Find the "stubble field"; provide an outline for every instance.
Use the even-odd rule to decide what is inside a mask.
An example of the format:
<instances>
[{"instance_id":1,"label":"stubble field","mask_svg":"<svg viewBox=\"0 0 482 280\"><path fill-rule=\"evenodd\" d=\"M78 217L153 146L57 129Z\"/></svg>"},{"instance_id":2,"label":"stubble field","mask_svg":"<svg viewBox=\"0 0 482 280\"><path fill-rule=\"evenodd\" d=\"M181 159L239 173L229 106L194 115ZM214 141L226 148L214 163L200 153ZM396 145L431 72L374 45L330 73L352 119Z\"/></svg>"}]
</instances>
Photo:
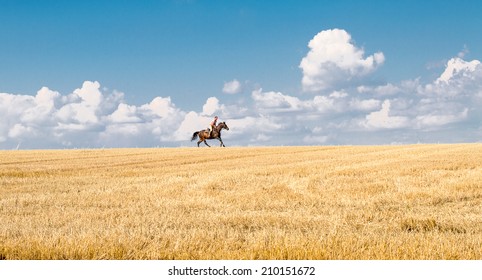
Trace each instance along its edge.
<instances>
[{"instance_id":1,"label":"stubble field","mask_svg":"<svg viewBox=\"0 0 482 280\"><path fill-rule=\"evenodd\" d=\"M0 151L0 259L346 259L482 259L482 144L443 145L300 147L190 148Z\"/></svg>"}]
</instances>

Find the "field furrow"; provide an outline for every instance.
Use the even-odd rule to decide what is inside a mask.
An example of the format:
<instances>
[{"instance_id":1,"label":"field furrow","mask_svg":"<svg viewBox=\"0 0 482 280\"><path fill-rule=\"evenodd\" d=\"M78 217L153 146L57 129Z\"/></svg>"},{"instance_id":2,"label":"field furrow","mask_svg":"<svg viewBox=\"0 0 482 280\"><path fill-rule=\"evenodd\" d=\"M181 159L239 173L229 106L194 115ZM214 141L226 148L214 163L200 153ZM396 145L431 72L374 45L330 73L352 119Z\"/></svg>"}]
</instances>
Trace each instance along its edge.
<instances>
[{"instance_id":1,"label":"field furrow","mask_svg":"<svg viewBox=\"0 0 482 280\"><path fill-rule=\"evenodd\" d=\"M68 150L0 151L0 259L482 259L482 144L452 144L447 145L284 147L190 148Z\"/></svg>"}]
</instances>

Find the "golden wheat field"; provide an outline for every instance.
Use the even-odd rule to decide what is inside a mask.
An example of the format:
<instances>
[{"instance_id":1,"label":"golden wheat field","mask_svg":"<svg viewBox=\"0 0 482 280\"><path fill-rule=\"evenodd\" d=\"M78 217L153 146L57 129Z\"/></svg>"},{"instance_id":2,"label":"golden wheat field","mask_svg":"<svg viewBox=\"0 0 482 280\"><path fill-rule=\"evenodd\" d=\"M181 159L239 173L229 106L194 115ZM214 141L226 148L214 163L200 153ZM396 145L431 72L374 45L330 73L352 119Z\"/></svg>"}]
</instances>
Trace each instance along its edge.
<instances>
[{"instance_id":1,"label":"golden wheat field","mask_svg":"<svg viewBox=\"0 0 482 280\"><path fill-rule=\"evenodd\" d=\"M482 144L451 144L445 145L286 147L192 148L63 150L0 151L0 259L299 259L482 259Z\"/></svg>"}]
</instances>

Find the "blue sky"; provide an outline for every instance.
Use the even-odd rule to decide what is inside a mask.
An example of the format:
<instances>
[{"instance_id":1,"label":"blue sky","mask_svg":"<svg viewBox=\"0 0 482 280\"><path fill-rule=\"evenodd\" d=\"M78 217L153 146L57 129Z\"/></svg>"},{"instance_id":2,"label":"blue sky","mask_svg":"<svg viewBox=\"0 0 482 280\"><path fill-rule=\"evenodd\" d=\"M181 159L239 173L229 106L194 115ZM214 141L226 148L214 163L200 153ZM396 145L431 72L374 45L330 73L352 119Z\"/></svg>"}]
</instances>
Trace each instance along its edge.
<instances>
[{"instance_id":1,"label":"blue sky","mask_svg":"<svg viewBox=\"0 0 482 280\"><path fill-rule=\"evenodd\" d=\"M479 61L482 57L482 37L480 33L482 5L479 1L53 1L0 1L0 91L2 98L0 116L7 121L0 125L0 148L41 148L133 146L184 146L193 129L201 130L215 113L235 127L224 136L233 145L379 144L429 142L472 142L481 140L480 115L476 106L482 97ZM346 53L336 53L336 47L326 53L319 53L328 45L335 46L334 38L347 48ZM448 68L453 75L442 85L439 78ZM310 70L300 65L311 51ZM83 96L99 96L98 102L88 103ZM238 84L231 93L222 88L231 83ZM315 37L320 42L314 49L307 45ZM45 97L35 99L44 86ZM341 61L350 54L354 60ZM302 79L315 83L308 86ZM240 133L249 136L239 140ZM23 108L14 112L10 108Z\"/></svg>"}]
</instances>

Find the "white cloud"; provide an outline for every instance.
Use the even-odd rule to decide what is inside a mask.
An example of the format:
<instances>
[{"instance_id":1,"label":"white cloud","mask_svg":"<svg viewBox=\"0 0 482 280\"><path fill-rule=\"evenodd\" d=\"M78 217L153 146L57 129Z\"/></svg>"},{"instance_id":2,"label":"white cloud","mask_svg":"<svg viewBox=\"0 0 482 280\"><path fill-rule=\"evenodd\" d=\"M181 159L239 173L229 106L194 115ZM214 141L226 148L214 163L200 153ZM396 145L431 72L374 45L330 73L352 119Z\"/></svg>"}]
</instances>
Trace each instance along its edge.
<instances>
[{"instance_id":1,"label":"white cloud","mask_svg":"<svg viewBox=\"0 0 482 280\"><path fill-rule=\"evenodd\" d=\"M298 111L306 107L306 103L302 102L299 98L283 94L284 93L271 91L267 92L263 92L261 88L252 92L252 98L255 102L256 106L262 111L274 111L279 112Z\"/></svg>"},{"instance_id":2,"label":"white cloud","mask_svg":"<svg viewBox=\"0 0 482 280\"><path fill-rule=\"evenodd\" d=\"M315 96L311 102L314 109L319 112L326 112L334 109L335 107L335 99L329 98L331 97L321 96ZM338 98L340 97L336 97L334 98Z\"/></svg>"},{"instance_id":3,"label":"white cloud","mask_svg":"<svg viewBox=\"0 0 482 280\"><path fill-rule=\"evenodd\" d=\"M321 91L344 85L352 79L364 76L374 71L379 65L383 64L385 58L382 52L378 52L365 58L364 57L364 50L357 47L353 44L350 34L344 30L339 29L323 30L315 36L308 44L310 50L302 60L299 66L303 73L302 84L304 91Z\"/></svg>"},{"instance_id":4,"label":"white cloud","mask_svg":"<svg viewBox=\"0 0 482 280\"><path fill-rule=\"evenodd\" d=\"M31 105L22 112L22 116L20 118L22 122L33 124L35 123L40 124L40 123L44 124L51 119L51 114L54 110L56 101L59 99L60 95L58 92L52 91L46 87L42 87L37 93L33 100L33 103L28 102Z\"/></svg>"},{"instance_id":5,"label":"white cloud","mask_svg":"<svg viewBox=\"0 0 482 280\"><path fill-rule=\"evenodd\" d=\"M374 86L376 87L363 85L357 87L357 91L360 93L377 95L378 96L391 96L401 92L403 90L398 87L390 83L389 83L385 85Z\"/></svg>"},{"instance_id":6,"label":"white cloud","mask_svg":"<svg viewBox=\"0 0 482 280\"><path fill-rule=\"evenodd\" d=\"M284 130L284 126L279 123L271 117L262 115L255 116L251 116L228 120L227 123L230 129L229 132L223 132L223 138L226 145L234 146L245 145L276 145L276 143L280 144L285 140L278 138L278 134Z\"/></svg>"},{"instance_id":7,"label":"white cloud","mask_svg":"<svg viewBox=\"0 0 482 280\"><path fill-rule=\"evenodd\" d=\"M45 87L41 88L35 96L0 93L0 117L4 120L0 125L0 148L14 148L21 142L23 148L96 147L157 146L163 141L177 141L173 135L184 118L186 113L176 107L171 101L170 97L156 97L149 103L139 106L125 104L123 93L116 91L111 93L103 92L98 82L85 81L81 87L66 95L62 95Z\"/></svg>"},{"instance_id":8,"label":"white cloud","mask_svg":"<svg viewBox=\"0 0 482 280\"><path fill-rule=\"evenodd\" d=\"M82 86L81 88L74 90L73 94L78 96L80 97L82 101L86 106L95 107L99 106L102 101L103 97L101 92L100 91L100 83L96 81L94 82L89 81L85 81Z\"/></svg>"},{"instance_id":9,"label":"white cloud","mask_svg":"<svg viewBox=\"0 0 482 280\"><path fill-rule=\"evenodd\" d=\"M480 61L476 60L473 60L469 62L465 61L461 57L457 57L451 59L447 62L446 69L436 81L436 83L447 83L452 80L458 76L469 77L473 71L474 72L477 66L480 65Z\"/></svg>"},{"instance_id":10,"label":"white cloud","mask_svg":"<svg viewBox=\"0 0 482 280\"><path fill-rule=\"evenodd\" d=\"M349 104L350 108L355 109L353 110L368 111L373 110L377 108L379 108L381 101L376 99L361 100L357 98L354 98L350 100Z\"/></svg>"},{"instance_id":11,"label":"white cloud","mask_svg":"<svg viewBox=\"0 0 482 280\"><path fill-rule=\"evenodd\" d=\"M364 124L367 128L380 129L390 129L401 128L409 126L410 124L409 118L404 116L392 116L390 113L390 109L391 105L390 100L385 100L382 105L381 111L376 111L371 113L366 116L366 121Z\"/></svg>"},{"instance_id":12,"label":"white cloud","mask_svg":"<svg viewBox=\"0 0 482 280\"><path fill-rule=\"evenodd\" d=\"M417 128L426 128L433 129L449 124L462 121L466 119L468 115L468 108L465 108L462 112L454 114L433 114L421 115L416 117L416 124Z\"/></svg>"},{"instance_id":13,"label":"white cloud","mask_svg":"<svg viewBox=\"0 0 482 280\"><path fill-rule=\"evenodd\" d=\"M460 56L449 60L439 78L427 83L422 83L420 78L383 84L372 81L365 83L360 78L374 71L384 60L383 54L379 53L365 57L362 49L355 46L347 32L337 29L320 32L310 43L310 50L300 65L304 75L304 89L310 91L323 91L310 95L301 95L273 90L265 91L261 88L252 91L251 95L210 96L193 111L187 111L177 106L170 97L155 97L151 101L141 105L128 104L124 99L124 93L115 90L110 92L98 82L85 81L80 88L64 95L43 86L35 95L0 93L0 149L13 149L21 143L21 148L98 147L139 147L196 145L189 141L193 133L206 128L214 115L220 115L220 121L226 121L231 130L222 133L226 146L259 145L379 144L449 141L481 141L482 65L478 60L466 61ZM240 89L234 80L226 83L224 92L233 94ZM357 79L357 83L345 82Z\"/></svg>"},{"instance_id":14,"label":"white cloud","mask_svg":"<svg viewBox=\"0 0 482 280\"><path fill-rule=\"evenodd\" d=\"M181 113L179 109L172 103L171 98L172 97L156 97L148 104L142 105L141 108L142 110L150 112L156 116L160 117L161 119L165 119L171 117L175 117L179 115Z\"/></svg>"},{"instance_id":15,"label":"white cloud","mask_svg":"<svg viewBox=\"0 0 482 280\"><path fill-rule=\"evenodd\" d=\"M240 82L238 80L234 79L234 80L227 82L224 83L223 90L222 88L223 93L230 94L237 94L241 92L242 91L242 87Z\"/></svg>"},{"instance_id":16,"label":"white cloud","mask_svg":"<svg viewBox=\"0 0 482 280\"><path fill-rule=\"evenodd\" d=\"M439 77L432 82L423 85L418 79L402 81L398 84L391 84L375 86L358 86L357 92L366 96L372 96L374 106L379 97L388 96L392 98L383 102L381 110L370 113L361 121L356 122L358 127L380 131L398 129L404 133L418 136L423 135L426 141L446 141L461 136L464 130L464 141L481 141L473 131L482 117L478 109L482 104L482 64L477 60L465 61L460 57L456 57L449 60L445 68ZM356 102L352 102L353 107L358 107Z\"/></svg>"},{"instance_id":17,"label":"white cloud","mask_svg":"<svg viewBox=\"0 0 482 280\"><path fill-rule=\"evenodd\" d=\"M187 113L185 117L178 127L174 132L174 136L173 140L180 141L191 139L192 134L196 131L202 130L207 128L212 118L200 116L197 112L192 111Z\"/></svg>"},{"instance_id":18,"label":"white cloud","mask_svg":"<svg viewBox=\"0 0 482 280\"><path fill-rule=\"evenodd\" d=\"M329 96L333 98L344 98L348 96L348 94L344 91L336 91L332 92Z\"/></svg>"},{"instance_id":19,"label":"white cloud","mask_svg":"<svg viewBox=\"0 0 482 280\"><path fill-rule=\"evenodd\" d=\"M122 103L120 105L119 103L117 110L112 113L112 114L107 117L114 123L137 123L141 121L141 120L137 115L137 107L135 106L129 105Z\"/></svg>"},{"instance_id":20,"label":"white cloud","mask_svg":"<svg viewBox=\"0 0 482 280\"><path fill-rule=\"evenodd\" d=\"M265 91L259 89L252 92L250 101L240 97L242 104L225 104L217 97L209 97L198 111L186 112L176 106L170 97L156 97L151 102L138 106L125 103L122 92L105 92L97 82L85 82L82 87L67 95L63 95L44 87L34 96L0 93L0 116L4 120L0 125L0 147L14 149L20 142L22 148L74 147L138 147L193 145L189 140L194 132L206 128L215 113L228 123L230 130L222 133L227 146L248 145L301 145L409 142L416 141L425 135L425 140L438 139L449 139L456 126L466 123L479 127L482 115L477 111L482 102L481 68L477 66L474 70L462 75L456 75L447 83L432 82L423 86L418 79L398 83L336 90L324 95L295 96L277 91ZM396 89L396 93L384 94L380 92ZM467 128L466 137L472 137ZM391 99L379 99L388 95Z\"/></svg>"},{"instance_id":21,"label":"white cloud","mask_svg":"<svg viewBox=\"0 0 482 280\"><path fill-rule=\"evenodd\" d=\"M8 136L12 138L16 138L24 136L30 135L35 132L34 131L33 128L24 126L25 125L20 124L16 124L9 130L8 135Z\"/></svg>"},{"instance_id":22,"label":"white cloud","mask_svg":"<svg viewBox=\"0 0 482 280\"><path fill-rule=\"evenodd\" d=\"M213 115L221 109L221 107L219 103L219 100L215 97L209 97L206 102L203 106L203 112L202 114L206 116L211 116Z\"/></svg>"},{"instance_id":23,"label":"white cloud","mask_svg":"<svg viewBox=\"0 0 482 280\"><path fill-rule=\"evenodd\" d=\"M100 84L96 82L85 81L81 88L75 90L71 95L67 97L68 103L61 107L57 112L57 117L60 122L67 123L74 122L82 124L95 124L99 122L100 107L99 107L103 99L102 93L100 91Z\"/></svg>"}]
</instances>

